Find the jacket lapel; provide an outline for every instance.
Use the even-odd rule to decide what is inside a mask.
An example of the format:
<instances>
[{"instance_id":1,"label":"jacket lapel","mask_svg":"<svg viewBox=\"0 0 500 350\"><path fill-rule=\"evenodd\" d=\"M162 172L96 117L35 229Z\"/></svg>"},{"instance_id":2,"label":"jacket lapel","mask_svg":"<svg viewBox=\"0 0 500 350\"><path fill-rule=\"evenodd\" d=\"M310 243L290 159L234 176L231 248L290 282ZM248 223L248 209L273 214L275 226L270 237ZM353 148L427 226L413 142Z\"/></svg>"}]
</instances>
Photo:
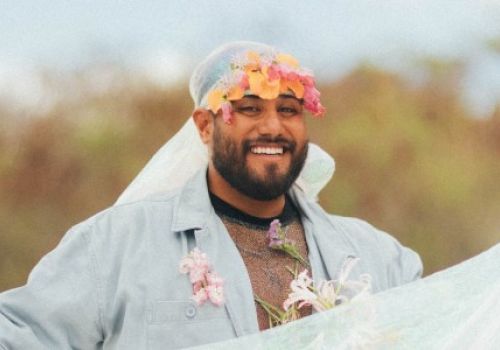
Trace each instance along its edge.
<instances>
[{"instance_id":1,"label":"jacket lapel","mask_svg":"<svg viewBox=\"0 0 500 350\"><path fill-rule=\"evenodd\" d=\"M225 301L224 306L233 324L235 332L238 337L260 331L258 324L250 279L246 268L240 254L222 222L216 214L211 204L208 192L206 169L197 173L183 188L176 206L176 211L172 227L172 232L185 232L194 230L196 246L209 257L214 270L224 279L224 293Z\"/></svg>"}]
</instances>

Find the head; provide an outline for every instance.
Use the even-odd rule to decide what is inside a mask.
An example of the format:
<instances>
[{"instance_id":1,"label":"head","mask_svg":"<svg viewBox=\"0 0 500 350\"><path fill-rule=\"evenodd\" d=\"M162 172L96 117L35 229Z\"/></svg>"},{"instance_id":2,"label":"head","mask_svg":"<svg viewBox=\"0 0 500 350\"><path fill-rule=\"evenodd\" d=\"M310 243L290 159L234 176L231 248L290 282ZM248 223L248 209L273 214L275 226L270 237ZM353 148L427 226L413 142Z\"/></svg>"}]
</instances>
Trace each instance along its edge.
<instances>
[{"instance_id":1,"label":"head","mask_svg":"<svg viewBox=\"0 0 500 350\"><path fill-rule=\"evenodd\" d=\"M308 139L304 116L306 109L318 114L323 112L311 74L300 67L293 57L278 53L272 48L261 44L251 43L237 43L215 51L198 68L191 79L190 90L197 107L193 115L203 142L208 146L210 159L209 167L216 171L228 184L242 194L257 200L272 200L284 194L296 180L304 165L308 149Z\"/></svg>"}]
</instances>

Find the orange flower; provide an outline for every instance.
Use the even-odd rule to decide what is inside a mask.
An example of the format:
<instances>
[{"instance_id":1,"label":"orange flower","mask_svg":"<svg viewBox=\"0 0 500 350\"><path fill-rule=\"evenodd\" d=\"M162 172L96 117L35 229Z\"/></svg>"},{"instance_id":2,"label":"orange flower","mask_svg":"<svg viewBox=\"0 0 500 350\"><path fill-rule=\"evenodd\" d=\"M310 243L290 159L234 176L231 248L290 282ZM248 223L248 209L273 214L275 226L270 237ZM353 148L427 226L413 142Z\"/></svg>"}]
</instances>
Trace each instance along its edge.
<instances>
[{"instance_id":1,"label":"orange flower","mask_svg":"<svg viewBox=\"0 0 500 350\"><path fill-rule=\"evenodd\" d=\"M238 84L230 89L227 95L227 100L232 101L238 100L244 97L244 91Z\"/></svg>"},{"instance_id":2,"label":"orange flower","mask_svg":"<svg viewBox=\"0 0 500 350\"><path fill-rule=\"evenodd\" d=\"M262 91L259 96L264 99L274 99L278 97L279 96L280 88L280 81L278 80L268 81L270 80L264 80L262 84Z\"/></svg>"},{"instance_id":3,"label":"orange flower","mask_svg":"<svg viewBox=\"0 0 500 350\"><path fill-rule=\"evenodd\" d=\"M263 73L258 71L253 71L248 74L249 78L249 83L251 92L256 95L264 99L273 99L278 97L280 89L280 81L278 80L269 81Z\"/></svg>"},{"instance_id":4,"label":"orange flower","mask_svg":"<svg viewBox=\"0 0 500 350\"><path fill-rule=\"evenodd\" d=\"M260 58L259 54L253 51L248 51L247 56L249 62L245 65L244 69L247 75L249 71L254 71L259 70L260 66Z\"/></svg>"},{"instance_id":5,"label":"orange flower","mask_svg":"<svg viewBox=\"0 0 500 350\"><path fill-rule=\"evenodd\" d=\"M220 108L222 103L224 99L224 93L223 91L219 89L215 89L210 92L207 98L208 106L210 110L214 113L217 113Z\"/></svg>"},{"instance_id":6,"label":"orange flower","mask_svg":"<svg viewBox=\"0 0 500 350\"><path fill-rule=\"evenodd\" d=\"M303 98L304 94L304 90L305 90L303 85L300 81L296 80L292 81L284 79L281 80L280 89L280 93L285 93L289 91L290 90L293 92L294 96L300 99Z\"/></svg>"},{"instance_id":7,"label":"orange flower","mask_svg":"<svg viewBox=\"0 0 500 350\"><path fill-rule=\"evenodd\" d=\"M299 64L297 60L292 56L287 54L280 53L276 55L276 61L279 63L284 63L288 65L293 68L299 68Z\"/></svg>"},{"instance_id":8,"label":"orange flower","mask_svg":"<svg viewBox=\"0 0 500 350\"><path fill-rule=\"evenodd\" d=\"M248 51L247 53L247 57L250 63L252 63L258 65L260 64L260 56L257 52L253 51Z\"/></svg>"},{"instance_id":9,"label":"orange flower","mask_svg":"<svg viewBox=\"0 0 500 350\"><path fill-rule=\"evenodd\" d=\"M255 95L260 96L262 89L263 81L266 79L260 71L250 71L248 72L247 72L249 84L250 89Z\"/></svg>"}]
</instances>

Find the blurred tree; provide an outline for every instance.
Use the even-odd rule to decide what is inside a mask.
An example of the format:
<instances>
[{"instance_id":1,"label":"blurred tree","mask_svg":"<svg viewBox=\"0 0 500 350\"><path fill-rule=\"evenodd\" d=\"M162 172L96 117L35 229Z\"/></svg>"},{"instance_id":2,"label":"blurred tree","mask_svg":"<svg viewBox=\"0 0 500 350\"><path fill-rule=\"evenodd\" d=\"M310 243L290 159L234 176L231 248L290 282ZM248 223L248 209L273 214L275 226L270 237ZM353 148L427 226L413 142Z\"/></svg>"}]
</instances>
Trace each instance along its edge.
<instances>
[{"instance_id":1,"label":"blurred tree","mask_svg":"<svg viewBox=\"0 0 500 350\"><path fill-rule=\"evenodd\" d=\"M428 79L420 85L411 84L398 75L369 66L361 66L339 81L321 87L323 101L328 109L328 116L321 121L308 118L311 140L318 143L336 158L337 171L332 181L319 198L326 209L337 214L360 217L389 232L421 254L428 274L474 255L500 239L500 194L497 183L500 176L500 106L490 118L476 119L462 103L458 89L462 73L461 63L427 60L424 65L428 72ZM185 85L163 89L124 69L88 67L69 76L53 76L48 72L46 80L56 103L50 108L39 109L30 119L13 117L0 119L0 291L22 284L30 270L43 254L54 247L69 227L112 204L153 153L177 131L191 113L192 105Z\"/></svg>"}]
</instances>

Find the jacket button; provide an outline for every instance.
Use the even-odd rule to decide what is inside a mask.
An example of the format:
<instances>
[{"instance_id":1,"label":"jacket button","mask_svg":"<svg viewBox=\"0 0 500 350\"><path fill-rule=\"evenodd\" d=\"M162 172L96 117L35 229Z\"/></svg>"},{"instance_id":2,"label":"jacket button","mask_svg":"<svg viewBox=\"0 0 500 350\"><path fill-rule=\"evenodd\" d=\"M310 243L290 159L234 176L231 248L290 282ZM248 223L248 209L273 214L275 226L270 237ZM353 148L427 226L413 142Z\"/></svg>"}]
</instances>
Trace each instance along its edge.
<instances>
[{"instance_id":1,"label":"jacket button","mask_svg":"<svg viewBox=\"0 0 500 350\"><path fill-rule=\"evenodd\" d=\"M196 314L196 307L192 305L190 305L186 307L185 312L185 316L188 318L194 318L194 317Z\"/></svg>"}]
</instances>

